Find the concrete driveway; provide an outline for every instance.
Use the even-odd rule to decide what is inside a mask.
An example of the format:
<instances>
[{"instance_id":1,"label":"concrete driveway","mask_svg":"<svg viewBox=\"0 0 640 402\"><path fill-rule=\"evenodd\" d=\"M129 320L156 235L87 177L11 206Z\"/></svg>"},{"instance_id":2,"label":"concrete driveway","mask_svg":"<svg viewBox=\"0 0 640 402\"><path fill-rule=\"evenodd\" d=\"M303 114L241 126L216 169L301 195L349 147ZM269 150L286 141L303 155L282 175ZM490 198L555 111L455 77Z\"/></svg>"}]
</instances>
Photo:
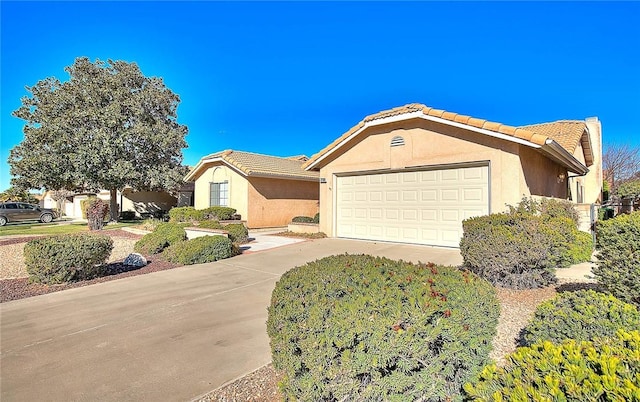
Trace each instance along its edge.
<instances>
[{"instance_id":1,"label":"concrete driveway","mask_svg":"<svg viewBox=\"0 0 640 402\"><path fill-rule=\"evenodd\" d=\"M265 321L271 293L280 275L291 268L328 255L344 253L364 253L398 259L453 265L461 263L459 250L337 239L323 239L297 243L244 255L218 262L178 268L0 304L0 397L1 401L188 401L268 363L271 359Z\"/></svg>"}]
</instances>

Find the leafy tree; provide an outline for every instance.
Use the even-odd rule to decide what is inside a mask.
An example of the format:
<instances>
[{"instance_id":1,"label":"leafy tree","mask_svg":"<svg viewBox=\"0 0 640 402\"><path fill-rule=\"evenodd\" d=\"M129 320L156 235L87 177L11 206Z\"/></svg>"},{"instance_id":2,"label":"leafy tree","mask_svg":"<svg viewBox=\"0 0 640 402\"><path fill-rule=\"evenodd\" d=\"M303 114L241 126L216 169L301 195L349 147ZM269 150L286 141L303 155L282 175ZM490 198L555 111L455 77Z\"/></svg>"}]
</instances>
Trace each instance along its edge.
<instances>
[{"instance_id":1,"label":"leafy tree","mask_svg":"<svg viewBox=\"0 0 640 402\"><path fill-rule=\"evenodd\" d=\"M22 98L22 106L13 112L14 116L26 121L23 131L25 136L23 141L11 150L8 162L11 166L12 184L25 188L36 188L92 191L108 189L111 195L110 209L112 221L118 218L116 192L128 185L139 190L173 189L178 186L185 172L182 162L182 149L187 147L185 139L188 129L177 122L176 110L180 101L179 96L166 87L162 78L144 76L136 64L113 60L91 62L87 57L75 59L74 64L65 68L70 77L65 83L52 76L40 81L34 86L26 88L30 95Z\"/></svg>"},{"instance_id":2,"label":"leafy tree","mask_svg":"<svg viewBox=\"0 0 640 402\"><path fill-rule=\"evenodd\" d=\"M624 198L636 198L640 197L640 180L631 180L623 183L618 187L616 192L619 197Z\"/></svg>"},{"instance_id":3,"label":"leafy tree","mask_svg":"<svg viewBox=\"0 0 640 402\"><path fill-rule=\"evenodd\" d=\"M34 195L22 189L14 187L10 187L10 188L1 193L0 194L0 201L3 202L11 201L18 202L24 202L28 203L37 204L38 202Z\"/></svg>"}]
</instances>

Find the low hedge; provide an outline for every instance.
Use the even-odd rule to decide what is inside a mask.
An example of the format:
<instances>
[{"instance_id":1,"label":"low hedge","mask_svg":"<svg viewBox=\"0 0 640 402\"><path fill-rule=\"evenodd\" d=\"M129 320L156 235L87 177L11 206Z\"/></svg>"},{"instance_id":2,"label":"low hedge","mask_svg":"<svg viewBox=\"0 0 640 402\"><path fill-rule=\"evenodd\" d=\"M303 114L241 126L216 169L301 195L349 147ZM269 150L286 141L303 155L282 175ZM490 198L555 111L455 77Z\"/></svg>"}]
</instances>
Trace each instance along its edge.
<instances>
[{"instance_id":1,"label":"low hedge","mask_svg":"<svg viewBox=\"0 0 640 402\"><path fill-rule=\"evenodd\" d=\"M526 346L530 345L538 341L550 341L554 343L559 343L567 339L573 339L579 341L587 341L599 337L612 337L620 329L640 331L640 313L636 307L612 296L590 290L580 290L573 292L564 292L538 306L533 319L523 330L521 343Z\"/></svg>"},{"instance_id":2,"label":"low hedge","mask_svg":"<svg viewBox=\"0 0 640 402\"><path fill-rule=\"evenodd\" d=\"M640 211L629 214L624 214L605 221L596 222L596 247L598 251L598 258L597 265L592 272L600 284L609 292L621 300L640 306Z\"/></svg>"},{"instance_id":3,"label":"low hedge","mask_svg":"<svg viewBox=\"0 0 640 402\"><path fill-rule=\"evenodd\" d=\"M27 243L24 248L25 265L31 281L46 284L59 284L77 280L89 279L100 275L101 271L100 265L105 264L113 248L113 240L108 236L82 233L54 236L32 240Z\"/></svg>"},{"instance_id":4,"label":"low hedge","mask_svg":"<svg viewBox=\"0 0 640 402\"><path fill-rule=\"evenodd\" d=\"M598 338L591 342L578 342L569 339L558 345L548 342L538 342L529 347L518 348L509 358L505 367L501 369L492 364L484 369L478 381L464 385L468 400L492 401L640 401L640 333L636 331L626 332L621 330L612 338Z\"/></svg>"},{"instance_id":5,"label":"low hedge","mask_svg":"<svg viewBox=\"0 0 640 402\"><path fill-rule=\"evenodd\" d=\"M205 219L221 221L222 220L231 220L236 213L236 209L228 207L220 206L214 206L202 210L204 215Z\"/></svg>"},{"instance_id":6,"label":"low hedge","mask_svg":"<svg viewBox=\"0 0 640 402\"><path fill-rule=\"evenodd\" d=\"M248 230L245 225L240 223L241 224L229 224L224 226L224 230L228 231L228 235L230 240L234 243L240 244L248 242Z\"/></svg>"},{"instance_id":7,"label":"low hedge","mask_svg":"<svg viewBox=\"0 0 640 402\"><path fill-rule=\"evenodd\" d=\"M317 212L314 216L313 221L313 223L319 224L320 216L319 212L318 214Z\"/></svg>"},{"instance_id":8,"label":"low hedge","mask_svg":"<svg viewBox=\"0 0 640 402\"><path fill-rule=\"evenodd\" d=\"M160 253L167 247L178 242L186 240L187 236L183 226L173 223L160 223L152 233L146 235L136 242L134 248L135 251L142 254L149 255Z\"/></svg>"},{"instance_id":9,"label":"low hedge","mask_svg":"<svg viewBox=\"0 0 640 402\"><path fill-rule=\"evenodd\" d=\"M228 258L234 255L234 251L232 247L232 242L227 238L223 236L204 236L186 241L176 243L168 247L163 254L169 261L184 265L189 265L216 261L222 259Z\"/></svg>"},{"instance_id":10,"label":"low hedge","mask_svg":"<svg viewBox=\"0 0 640 402\"><path fill-rule=\"evenodd\" d=\"M313 217L305 216L297 216L293 218L292 217L292 222L295 223L315 223Z\"/></svg>"},{"instance_id":11,"label":"low hedge","mask_svg":"<svg viewBox=\"0 0 640 402\"><path fill-rule=\"evenodd\" d=\"M175 207L171 209L170 208L169 213L170 222L176 223L181 222L185 222L200 221L205 220L205 215L203 210L197 210L193 207Z\"/></svg>"},{"instance_id":12,"label":"low hedge","mask_svg":"<svg viewBox=\"0 0 640 402\"><path fill-rule=\"evenodd\" d=\"M204 209L198 210L193 207L178 207L172 208L169 212L170 222L193 222L210 220L214 220L218 221L223 220L231 220L236 213L236 209L228 207L216 206L206 208Z\"/></svg>"},{"instance_id":13,"label":"low hedge","mask_svg":"<svg viewBox=\"0 0 640 402\"><path fill-rule=\"evenodd\" d=\"M286 400L327 401L350 400L376 400L395 401L418 400L460 400L462 384L474 377L487 362L492 340L495 334L499 309L494 288L486 281L469 272L431 264L420 265L363 255L338 255L324 258L287 271L276 284L268 311L267 331L270 336L273 366L282 373L281 390Z\"/></svg>"}]
</instances>

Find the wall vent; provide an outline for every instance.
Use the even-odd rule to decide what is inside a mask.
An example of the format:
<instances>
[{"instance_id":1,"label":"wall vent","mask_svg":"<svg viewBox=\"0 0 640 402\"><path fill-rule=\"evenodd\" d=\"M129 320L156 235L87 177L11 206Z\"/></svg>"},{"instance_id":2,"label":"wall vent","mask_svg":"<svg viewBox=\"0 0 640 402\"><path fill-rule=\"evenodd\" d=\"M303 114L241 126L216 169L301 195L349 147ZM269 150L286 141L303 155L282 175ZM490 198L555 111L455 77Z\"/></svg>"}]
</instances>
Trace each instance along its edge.
<instances>
[{"instance_id":1,"label":"wall vent","mask_svg":"<svg viewBox=\"0 0 640 402\"><path fill-rule=\"evenodd\" d=\"M405 145L404 138L400 136L396 136L392 138L390 145L392 147L401 146Z\"/></svg>"}]
</instances>

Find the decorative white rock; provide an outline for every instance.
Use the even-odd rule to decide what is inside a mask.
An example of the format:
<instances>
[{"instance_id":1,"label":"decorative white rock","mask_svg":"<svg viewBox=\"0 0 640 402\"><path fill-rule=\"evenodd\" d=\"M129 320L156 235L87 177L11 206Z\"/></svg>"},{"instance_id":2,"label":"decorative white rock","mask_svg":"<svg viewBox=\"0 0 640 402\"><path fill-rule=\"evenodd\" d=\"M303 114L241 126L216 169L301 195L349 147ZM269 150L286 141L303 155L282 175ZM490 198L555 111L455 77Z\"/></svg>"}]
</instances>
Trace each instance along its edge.
<instances>
[{"instance_id":1,"label":"decorative white rock","mask_svg":"<svg viewBox=\"0 0 640 402\"><path fill-rule=\"evenodd\" d=\"M123 264L127 266L142 267L146 266L148 262L144 256L138 253L131 253L124 259Z\"/></svg>"}]
</instances>

